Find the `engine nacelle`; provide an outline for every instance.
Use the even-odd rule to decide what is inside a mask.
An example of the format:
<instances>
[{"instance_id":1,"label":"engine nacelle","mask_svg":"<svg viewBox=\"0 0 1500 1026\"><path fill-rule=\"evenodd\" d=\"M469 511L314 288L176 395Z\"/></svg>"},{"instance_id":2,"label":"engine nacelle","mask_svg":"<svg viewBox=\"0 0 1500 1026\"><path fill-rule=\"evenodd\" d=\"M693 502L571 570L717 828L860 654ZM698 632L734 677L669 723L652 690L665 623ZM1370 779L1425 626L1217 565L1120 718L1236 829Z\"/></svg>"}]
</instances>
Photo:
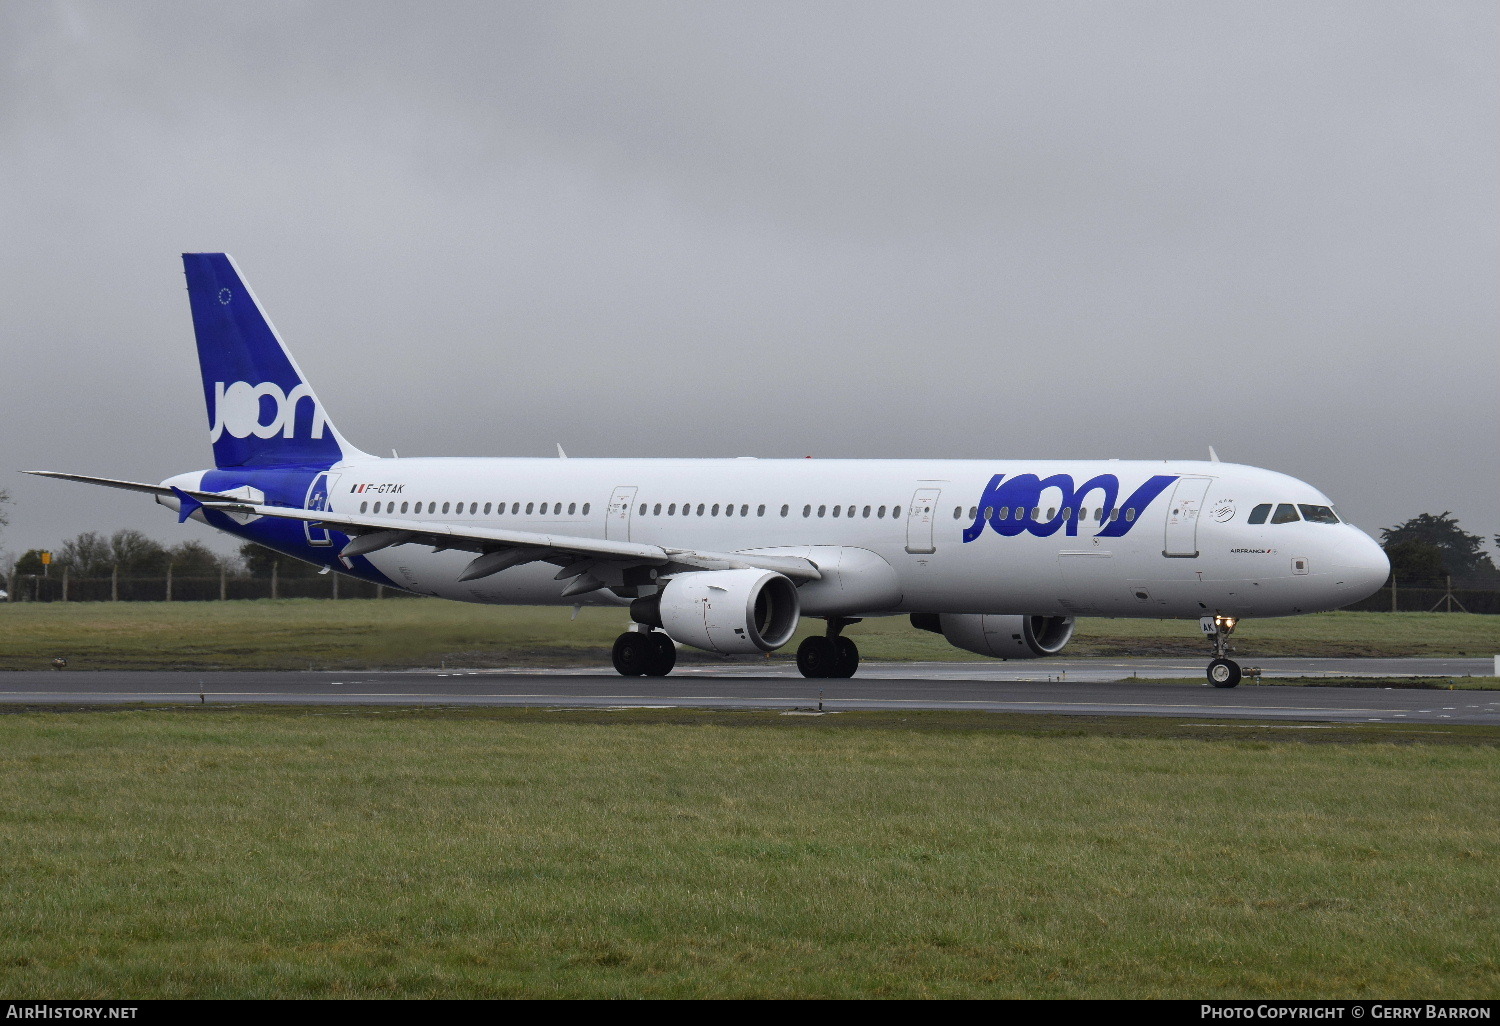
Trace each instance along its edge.
<instances>
[{"instance_id":1,"label":"engine nacelle","mask_svg":"<svg viewBox=\"0 0 1500 1026\"><path fill-rule=\"evenodd\" d=\"M917 628L941 634L954 646L978 654L1005 659L1030 659L1058 654L1071 639L1075 622L1073 617L1030 615L954 614L911 614L911 623Z\"/></svg>"},{"instance_id":2,"label":"engine nacelle","mask_svg":"<svg viewBox=\"0 0 1500 1026\"><path fill-rule=\"evenodd\" d=\"M791 640L800 620L800 606L796 588L789 578L771 571L752 569L688 572L671 577L657 594L633 601L630 608L634 621L661 628L676 642L722 654L752 654L777 649Z\"/></svg>"}]
</instances>

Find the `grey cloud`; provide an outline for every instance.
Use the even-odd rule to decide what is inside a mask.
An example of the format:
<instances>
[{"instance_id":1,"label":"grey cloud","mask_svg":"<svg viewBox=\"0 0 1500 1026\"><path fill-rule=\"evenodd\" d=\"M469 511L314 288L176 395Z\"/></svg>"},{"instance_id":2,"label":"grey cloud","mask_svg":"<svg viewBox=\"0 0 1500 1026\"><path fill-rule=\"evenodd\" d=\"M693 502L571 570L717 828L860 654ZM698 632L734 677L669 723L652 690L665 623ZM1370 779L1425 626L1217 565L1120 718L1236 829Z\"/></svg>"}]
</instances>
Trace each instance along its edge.
<instances>
[{"instance_id":1,"label":"grey cloud","mask_svg":"<svg viewBox=\"0 0 1500 1026\"><path fill-rule=\"evenodd\" d=\"M221 248L234 252L344 431L372 451L546 454L558 438L580 455L1198 456L1213 442L1224 456L1309 478L1369 528L1444 507L1487 536L1500 529L1493 473L1497 215L1492 10L1484 3L563 4L73 3L10 4L0 10L0 205L6 464L156 478L203 463L208 455L177 252ZM19 506L0 544L20 548L115 524L176 537L156 510L5 473Z\"/></svg>"}]
</instances>

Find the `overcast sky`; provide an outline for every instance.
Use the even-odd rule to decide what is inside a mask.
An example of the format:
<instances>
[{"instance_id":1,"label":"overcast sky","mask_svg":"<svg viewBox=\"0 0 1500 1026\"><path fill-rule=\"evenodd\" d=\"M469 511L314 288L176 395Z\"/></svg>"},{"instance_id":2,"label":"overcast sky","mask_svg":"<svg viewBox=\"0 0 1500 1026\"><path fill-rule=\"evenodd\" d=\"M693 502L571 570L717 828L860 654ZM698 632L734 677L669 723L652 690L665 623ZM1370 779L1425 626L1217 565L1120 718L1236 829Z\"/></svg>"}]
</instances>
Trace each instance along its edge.
<instances>
[{"instance_id":1,"label":"overcast sky","mask_svg":"<svg viewBox=\"0 0 1500 1026\"><path fill-rule=\"evenodd\" d=\"M1500 528L1496 409L1500 222L1497 16L1493 2L1297 2L673 3L7 2L0 5L0 484L14 499L0 549L53 546L81 531L137 527L164 541L214 537L141 498L19 475L32 467L155 481L211 461L179 253L232 252L345 435L370 452L410 455L551 455L558 441L574 456L1204 457L1211 443L1223 459L1273 468L1313 482L1368 531L1447 508L1488 541Z\"/></svg>"}]
</instances>

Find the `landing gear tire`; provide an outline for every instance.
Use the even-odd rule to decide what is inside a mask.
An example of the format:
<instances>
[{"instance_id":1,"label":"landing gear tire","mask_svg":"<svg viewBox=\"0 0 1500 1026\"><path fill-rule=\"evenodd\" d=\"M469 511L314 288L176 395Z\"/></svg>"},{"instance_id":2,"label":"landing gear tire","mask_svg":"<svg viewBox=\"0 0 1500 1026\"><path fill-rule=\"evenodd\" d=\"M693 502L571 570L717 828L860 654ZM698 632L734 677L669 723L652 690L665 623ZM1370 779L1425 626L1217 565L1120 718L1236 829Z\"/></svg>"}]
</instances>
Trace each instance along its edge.
<instances>
[{"instance_id":1,"label":"landing gear tire","mask_svg":"<svg viewBox=\"0 0 1500 1026\"><path fill-rule=\"evenodd\" d=\"M1233 688L1241 682L1242 674L1240 666L1234 661L1224 658L1216 658L1209 665L1207 669L1207 677L1210 684L1217 688Z\"/></svg>"},{"instance_id":2,"label":"landing gear tire","mask_svg":"<svg viewBox=\"0 0 1500 1026\"><path fill-rule=\"evenodd\" d=\"M620 675L629 677L646 675L656 654L655 645L650 635L637 632L627 632L617 637L612 650L612 659L614 667Z\"/></svg>"},{"instance_id":3,"label":"landing gear tire","mask_svg":"<svg viewBox=\"0 0 1500 1026\"><path fill-rule=\"evenodd\" d=\"M850 678L855 675L860 661L860 654L856 645L853 641L841 636L833 640L837 656L836 669L826 676L834 678Z\"/></svg>"},{"instance_id":4,"label":"landing gear tire","mask_svg":"<svg viewBox=\"0 0 1500 1026\"><path fill-rule=\"evenodd\" d=\"M797 649L796 660L799 671L805 678L824 678L830 676L829 671L836 663L836 651L833 639L821 636L811 636L804 639Z\"/></svg>"},{"instance_id":5,"label":"landing gear tire","mask_svg":"<svg viewBox=\"0 0 1500 1026\"><path fill-rule=\"evenodd\" d=\"M674 668L677 657L677 651L673 641L663 632L653 632L644 636L652 642L652 657L649 667L645 672L645 676L662 677L667 676Z\"/></svg>"},{"instance_id":6,"label":"landing gear tire","mask_svg":"<svg viewBox=\"0 0 1500 1026\"><path fill-rule=\"evenodd\" d=\"M850 678L856 673L860 659L858 649L854 642L843 637L810 636L801 643L797 651L797 666L803 676L809 678Z\"/></svg>"},{"instance_id":7,"label":"landing gear tire","mask_svg":"<svg viewBox=\"0 0 1500 1026\"><path fill-rule=\"evenodd\" d=\"M612 661L617 672L625 676L667 676L674 667L677 656L675 645L665 633L659 632L644 633L632 631L620 635L615 642L612 651Z\"/></svg>"}]
</instances>

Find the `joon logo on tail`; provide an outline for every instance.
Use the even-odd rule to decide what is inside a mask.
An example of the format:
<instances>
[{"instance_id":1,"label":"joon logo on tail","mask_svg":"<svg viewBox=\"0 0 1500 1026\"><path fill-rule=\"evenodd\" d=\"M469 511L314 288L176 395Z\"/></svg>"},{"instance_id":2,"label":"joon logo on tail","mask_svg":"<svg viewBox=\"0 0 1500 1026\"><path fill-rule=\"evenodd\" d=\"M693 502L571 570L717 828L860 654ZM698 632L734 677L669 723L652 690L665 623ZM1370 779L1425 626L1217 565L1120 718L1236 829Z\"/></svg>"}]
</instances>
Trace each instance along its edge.
<instances>
[{"instance_id":1,"label":"joon logo on tail","mask_svg":"<svg viewBox=\"0 0 1500 1026\"><path fill-rule=\"evenodd\" d=\"M249 383L241 380L227 384L215 381L211 441L217 442L226 432L232 437L242 439L252 436L268 439L279 435L284 438L296 438L298 404L306 400L311 407L307 438L322 439L327 418L307 383L298 383L288 393L273 382Z\"/></svg>"},{"instance_id":2,"label":"joon logo on tail","mask_svg":"<svg viewBox=\"0 0 1500 1026\"><path fill-rule=\"evenodd\" d=\"M1003 537L1012 537L1025 533L1047 538L1062 529L1067 537L1077 537L1080 523L1101 523L1090 516L1089 506L1103 511L1102 527L1094 533L1094 537L1122 537L1133 528L1148 505L1178 477L1174 475L1154 475L1121 501L1119 479L1114 474L1100 474L1076 486L1070 474L1056 474L1041 479L1036 474L996 475L992 478L979 499L976 520L961 535L965 543L975 541L983 534L986 524ZM1042 509L1042 497L1050 489L1061 495L1049 495L1047 510Z\"/></svg>"}]
</instances>

